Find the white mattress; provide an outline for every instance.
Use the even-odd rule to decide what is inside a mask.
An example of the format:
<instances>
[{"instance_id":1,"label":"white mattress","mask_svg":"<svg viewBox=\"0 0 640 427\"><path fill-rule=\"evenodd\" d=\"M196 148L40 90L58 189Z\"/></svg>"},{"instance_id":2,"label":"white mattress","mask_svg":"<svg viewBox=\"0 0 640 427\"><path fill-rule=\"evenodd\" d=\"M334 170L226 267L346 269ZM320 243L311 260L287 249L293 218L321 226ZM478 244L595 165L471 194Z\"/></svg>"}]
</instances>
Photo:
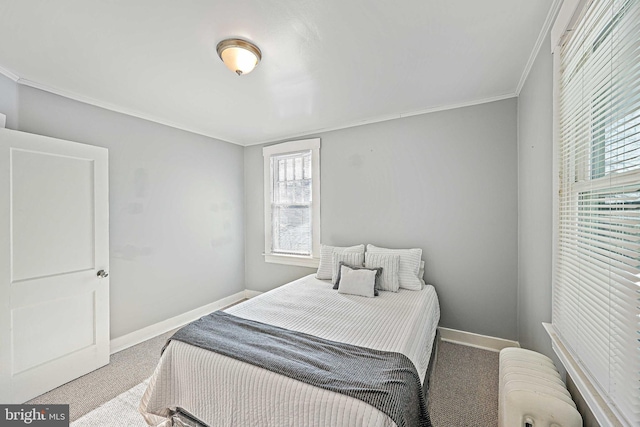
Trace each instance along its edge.
<instances>
[{"instance_id":1,"label":"white mattress","mask_svg":"<svg viewBox=\"0 0 640 427\"><path fill-rule=\"evenodd\" d=\"M385 414L366 403L354 398L306 384L228 357L177 341L172 341L165 351L141 401L140 410L150 426L171 426L167 418L176 407L182 408L211 426L395 426L394 422ZM413 362L422 380L426 374L440 313L438 301L434 288L429 285L419 292L401 289L398 293L380 292L379 297L369 298L340 294L334 290L329 282L315 279L314 275L309 275L226 310L236 316L318 336L327 339L380 350L403 353Z\"/></svg>"}]
</instances>

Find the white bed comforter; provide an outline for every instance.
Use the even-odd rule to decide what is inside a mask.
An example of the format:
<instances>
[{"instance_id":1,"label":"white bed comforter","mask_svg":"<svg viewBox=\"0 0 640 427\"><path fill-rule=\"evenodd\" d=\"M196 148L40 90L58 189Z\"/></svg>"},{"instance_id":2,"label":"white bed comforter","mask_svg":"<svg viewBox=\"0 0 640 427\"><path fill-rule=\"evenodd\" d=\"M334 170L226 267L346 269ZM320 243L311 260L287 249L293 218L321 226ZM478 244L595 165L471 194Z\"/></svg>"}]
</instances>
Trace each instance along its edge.
<instances>
[{"instance_id":1,"label":"white bed comforter","mask_svg":"<svg viewBox=\"0 0 640 427\"><path fill-rule=\"evenodd\" d=\"M180 407L211 426L356 426L369 427L396 426L392 420L373 406L354 398L306 384L228 357L177 341L172 341L165 351L138 408L150 426L172 426L169 416L176 407ZM414 363L422 381L426 373L440 313L438 300L433 286L427 286L421 291L380 292L380 297L370 298L340 294L334 290L329 282L315 279L314 275L309 275L225 310L236 316L363 347L403 353Z\"/></svg>"}]
</instances>

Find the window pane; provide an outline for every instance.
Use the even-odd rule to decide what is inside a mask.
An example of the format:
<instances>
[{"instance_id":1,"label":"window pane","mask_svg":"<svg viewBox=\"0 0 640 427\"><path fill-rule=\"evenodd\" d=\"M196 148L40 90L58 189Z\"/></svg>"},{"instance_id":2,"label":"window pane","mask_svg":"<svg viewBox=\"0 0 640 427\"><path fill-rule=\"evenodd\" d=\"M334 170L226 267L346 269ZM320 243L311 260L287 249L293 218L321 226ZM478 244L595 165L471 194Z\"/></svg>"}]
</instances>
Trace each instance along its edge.
<instances>
[{"instance_id":1,"label":"window pane","mask_svg":"<svg viewBox=\"0 0 640 427\"><path fill-rule=\"evenodd\" d=\"M273 252L286 254L311 255L311 236L310 207L302 205L284 206L272 205L273 243Z\"/></svg>"},{"instance_id":2,"label":"window pane","mask_svg":"<svg viewBox=\"0 0 640 427\"><path fill-rule=\"evenodd\" d=\"M296 159L295 157L295 162L294 175L296 180L299 180L303 178L303 158L301 157L297 157Z\"/></svg>"},{"instance_id":3,"label":"window pane","mask_svg":"<svg viewBox=\"0 0 640 427\"><path fill-rule=\"evenodd\" d=\"M308 156L304 156L304 174L303 178L307 179L311 179L311 157L309 154Z\"/></svg>"},{"instance_id":4,"label":"window pane","mask_svg":"<svg viewBox=\"0 0 640 427\"><path fill-rule=\"evenodd\" d=\"M278 175L278 181L284 181L285 179L285 162L284 160L280 160L276 162L278 170L277 177Z\"/></svg>"},{"instance_id":5,"label":"window pane","mask_svg":"<svg viewBox=\"0 0 640 427\"><path fill-rule=\"evenodd\" d=\"M294 178L294 169L293 171L294 165L294 159L290 158L286 160L286 180L291 182Z\"/></svg>"},{"instance_id":6,"label":"window pane","mask_svg":"<svg viewBox=\"0 0 640 427\"><path fill-rule=\"evenodd\" d=\"M310 255L312 250L311 204L312 185L311 172L311 151L299 153L290 153L272 157L271 165L278 170L272 170L273 187L272 196L272 249L273 253L287 254Z\"/></svg>"}]
</instances>

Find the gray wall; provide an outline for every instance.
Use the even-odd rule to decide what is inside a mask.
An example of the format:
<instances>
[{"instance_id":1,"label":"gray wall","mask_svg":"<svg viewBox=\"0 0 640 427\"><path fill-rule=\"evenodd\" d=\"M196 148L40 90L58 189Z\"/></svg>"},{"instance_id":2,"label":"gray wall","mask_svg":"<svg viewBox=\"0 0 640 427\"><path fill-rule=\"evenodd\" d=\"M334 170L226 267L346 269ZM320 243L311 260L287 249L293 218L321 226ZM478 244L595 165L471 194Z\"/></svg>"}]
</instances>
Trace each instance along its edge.
<instances>
[{"instance_id":1,"label":"gray wall","mask_svg":"<svg viewBox=\"0 0 640 427\"><path fill-rule=\"evenodd\" d=\"M0 74L0 113L6 115L6 128L17 130L18 128L18 105L17 84L12 80Z\"/></svg>"},{"instance_id":2,"label":"gray wall","mask_svg":"<svg viewBox=\"0 0 640 427\"><path fill-rule=\"evenodd\" d=\"M111 337L115 338L244 290L243 177L243 147L234 145L88 105L22 85L18 86L20 130L109 148L110 169L110 237Z\"/></svg>"},{"instance_id":3,"label":"gray wall","mask_svg":"<svg viewBox=\"0 0 640 427\"><path fill-rule=\"evenodd\" d=\"M552 76L551 57L546 40L517 102L518 144L516 156L515 99L385 122L321 134L322 142L323 215L322 242L340 245L367 243L397 247L422 246L427 264L425 279L437 286L442 306L442 326L519 340L523 346L551 355L549 340L539 323L550 320L551 292L551 164ZM19 85L0 74L0 111L8 116L8 127L73 140L110 148L111 216L112 337L116 337L244 289L266 290L309 273L311 269L263 263L262 147L242 148L87 105ZM246 211L243 249L243 201ZM176 294L176 286L186 292Z\"/></svg>"},{"instance_id":4,"label":"gray wall","mask_svg":"<svg viewBox=\"0 0 640 427\"><path fill-rule=\"evenodd\" d=\"M553 189L552 177L553 143L553 72L552 55L549 50L550 41L547 35L518 99L518 212L519 216L518 263L518 335L521 346L552 356L551 342L541 323L551 321L552 278L552 213Z\"/></svg>"},{"instance_id":5,"label":"gray wall","mask_svg":"<svg viewBox=\"0 0 640 427\"><path fill-rule=\"evenodd\" d=\"M322 243L335 245L372 244L390 247L421 247L426 262L425 281L436 286L442 310L441 326L510 339L517 339L517 127L516 98L507 100L367 125L321 134L322 224ZM314 270L265 263L262 255L264 248L262 146L256 146L245 149L246 272L246 288L265 291Z\"/></svg>"}]
</instances>

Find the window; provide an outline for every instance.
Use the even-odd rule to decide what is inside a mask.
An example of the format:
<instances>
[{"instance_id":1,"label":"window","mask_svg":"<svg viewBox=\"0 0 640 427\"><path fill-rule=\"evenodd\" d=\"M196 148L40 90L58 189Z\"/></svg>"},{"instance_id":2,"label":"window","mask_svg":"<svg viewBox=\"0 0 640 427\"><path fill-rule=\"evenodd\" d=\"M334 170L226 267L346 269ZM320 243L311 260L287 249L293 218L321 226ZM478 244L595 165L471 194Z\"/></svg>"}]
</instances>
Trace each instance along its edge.
<instances>
[{"instance_id":1,"label":"window","mask_svg":"<svg viewBox=\"0 0 640 427\"><path fill-rule=\"evenodd\" d=\"M589 385L580 391L589 396L591 387L607 405L608 409L598 409L597 398L592 400L591 409L603 425L607 424L604 412L611 411L623 425L640 425L640 42L640 0L592 0L580 11L555 52L557 101L558 204L556 227L557 235L554 278L552 325L558 340L580 372L575 374L564 363L571 374L584 376Z\"/></svg>"},{"instance_id":2,"label":"window","mask_svg":"<svg viewBox=\"0 0 640 427\"><path fill-rule=\"evenodd\" d=\"M318 266L320 242L320 180L319 159L320 139L307 139L309 140L292 141L263 148L264 163L265 203L265 261L270 262L314 267Z\"/></svg>"}]
</instances>

